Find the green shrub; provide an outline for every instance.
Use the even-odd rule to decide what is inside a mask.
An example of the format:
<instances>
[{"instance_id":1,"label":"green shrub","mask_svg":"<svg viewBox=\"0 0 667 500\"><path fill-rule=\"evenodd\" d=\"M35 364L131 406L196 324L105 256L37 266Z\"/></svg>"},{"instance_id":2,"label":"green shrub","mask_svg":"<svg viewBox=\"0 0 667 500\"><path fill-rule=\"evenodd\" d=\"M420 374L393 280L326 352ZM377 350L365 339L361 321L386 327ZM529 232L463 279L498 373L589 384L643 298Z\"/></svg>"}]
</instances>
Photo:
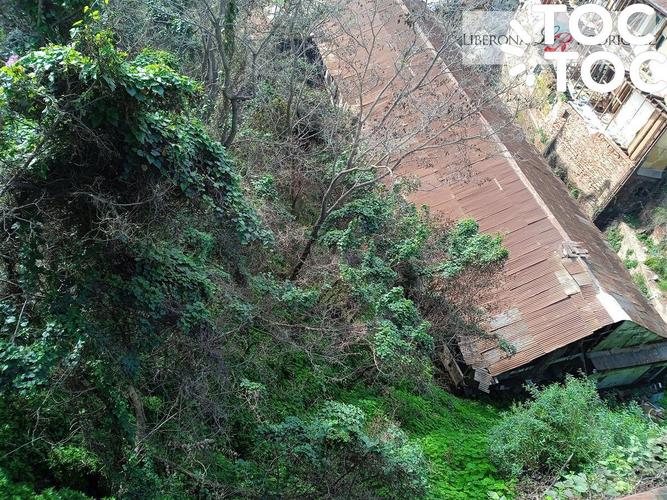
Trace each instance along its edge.
<instances>
[{"instance_id":1,"label":"green shrub","mask_svg":"<svg viewBox=\"0 0 667 500\"><path fill-rule=\"evenodd\" d=\"M474 219L461 219L448 235L448 260L440 265L437 270L446 278L454 278L469 266L473 264L481 267L503 262L509 255L508 249L502 246L502 236L498 234L487 234L479 232L479 225Z\"/></svg>"},{"instance_id":2,"label":"green shrub","mask_svg":"<svg viewBox=\"0 0 667 500\"><path fill-rule=\"evenodd\" d=\"M101 466L101 462L98 457L86 449L72 445L57 445L51 452L48 460L50 469L54 472L55 476L62 482L70 484L75 484L83 488L86 484L85 478L99 473Z\"/></svg>"},{"instance_id":3,"label":"green shrub","mask_svg":"<svg viewBox=\"0 0 667 500\"><path fill-rule=\"evenodd\" d=\"M548 141L548 137L544 130L540 128L539 130L538 128L539 139L542 144L546 144Z\"/></svg>"},{"instance_id":4,"label":"green shrub","mask_svg":"<svg viewBox=\"0 0 667 500\"><path fill-rule=\"evenodd\" d=\"M271 478L260 488L266 493L290 497L298 496L321 497L376 496L380 491L384 497L402 498L423 496L427 483L427 466L420 447L408 440L406 435L394 424L379 416L369 419L362 409L353 405L336 402L327 402L315 415L307 419L292 416L279 424L268 426L264 434L274 470Z\"/></svg>"},{"instance_id":5,"label":"green shrub","mask_svg":"<svg viewBox=\"0 0 667 500\"><path fill-rule=\"evenodd\" d=\"M656 273L661 279L667 279L667 256L652 256L647 258L645 262L646 266Z\"/></svg>"},{"instance_id":6,"label":"green shrub","mask_svg":"<svg viewBox=\"0 0 667 500\"><path fill-rule=\"evenodd\" d=\"M12 482L6 472L0 468L0 498L6 499L19 500L87 500L89 497L79 492L68 489L59 489L49 488L44 490L39 493L35 493L31 487L25 484Z\"/></svg>"},{"instance_id":7,"label":"green shrub","mask_svg":"<svg viewBox=\"0 0 667 500\"><path fill-rule=\"evenodd\" d=\"M643 244L647 251L652 252L656 250L656 246L653 240L648 232L640 232L636 234L638 240Z\"/></svg>"},{"instance_id":8,"label":"green shrub","mask_svg":"<svg viewBox=\"0 0 667 500\"><path fill-rule=\"evenodd\" d=\"M517 476L523 473L552 472L567 466L576 469L606 455L614 446L628 444L631 435L647 435L650 425L636 408L612 410L599 398L594 382L569 376L564 384L553 384L544 388L528 387L532 399L515 405L489 433L489 450L492 461L505 474Z\"/></svg>"},{"instance_id":9,"label":"green shrub","mask_svg":"<svg viewBox=\"0 0 667 500\"><path fill-rule=\"evenodd\" d=\"M611 454L583 472L575 473L565 473L559 481L555 483L553 487L546 491L547 498L555 499L578 498L606 498L623 496L635 492L638 487L646 488L646 484L663 484L667 476L667 432L663 428L657 435L644 439L638 439L633 436L629 443L622 447L615 448Z\"/></svg>"},{"instance_id":10,"label":"green shrub","mask_svg":"<svg viewBox=\"0 0 667 500\"><path fill-rule=\"evenodd\" d=\"M645 276L642 272L638 272L633 275L633 281L639 289L644 296L649 297L649 291Z\"/></svg>"},{"instance_id":11,"label":"green shrub","mask_svg":"<svg viewBox=\"0 0 667 500\"><path fill-rule=\"evenodd\" d=\"M626 258L625 260L624 258L624 263L625 267L629 270L635 269L638 265L638 261L636 259L630 258Z\"/></svg>"},{"instance_id":12,"label":"green shrub","mask_svg":"<svg viewBox=\"0 0 667 500\"><path fill-rule=\"evenodd\" d=\"M613 250L617 252L620 250L623 239L623 237L620 230L616 227L609 229L606 233L606 237L607 241Z\"/></svg>"}]
</instances>

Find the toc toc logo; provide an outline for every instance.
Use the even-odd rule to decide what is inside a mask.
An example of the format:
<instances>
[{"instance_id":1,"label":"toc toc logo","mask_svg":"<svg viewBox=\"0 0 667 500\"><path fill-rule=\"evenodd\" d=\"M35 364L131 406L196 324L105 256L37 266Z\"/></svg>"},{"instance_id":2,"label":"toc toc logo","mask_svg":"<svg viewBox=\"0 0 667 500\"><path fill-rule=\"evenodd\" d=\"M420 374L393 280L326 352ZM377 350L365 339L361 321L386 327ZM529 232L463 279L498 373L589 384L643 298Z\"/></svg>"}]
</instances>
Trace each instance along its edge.
<instances>
[{"instance_id":1,"label":"toc toc logo","mask_svg":"<svg viewBox=\"0 0 667 500\"><path fill-rule=\"evenodd\" d=\"M656 20L656 13L652 7L644 4L634 4L616 13L615 23L611 12L598 5L587 4L576 7L570 14L568 20L564 23L562 18L568 14L566 5L542 4L534 4L531 11L543 19L540 34L541 40L536 41L521 24L515 19L510 22L510 26L525 45L544 45L541 56L555 67L558 92L564 92L567 88L568 79L567 72L568 64L578 61L582 57L579 51L569 50L575 43L584 46L599 46L600 50L592 51L581 60L580 67L580 75L584 84L593 91L604 93L612 92L624 82L626 68L632 82L640 90L653 94L659 94L667 88L667 57L650 47L654 40L655 33L637 34L632 32L632 28L642 24L641 20ZM607 82L596 82L592 75L594 67L604 61L612 66L614 71L611 80ZM525 54L525 48L513 44L500 47L503 52L520 57ZM651 72L653 81L647 81L641 69L647 62L659 70ZM510 75L515 76L527 70L526 64L521 62L510 69ZM625 63L619 55L608 48L614 46L626 46ZM582 21L587 21L586 33L581 28ZM530 74L526 81L531 84L535 81ZM614 28L618 34L613 36ZM630 63L627 69L628 58Z\"/></svg>"}]
</instances>

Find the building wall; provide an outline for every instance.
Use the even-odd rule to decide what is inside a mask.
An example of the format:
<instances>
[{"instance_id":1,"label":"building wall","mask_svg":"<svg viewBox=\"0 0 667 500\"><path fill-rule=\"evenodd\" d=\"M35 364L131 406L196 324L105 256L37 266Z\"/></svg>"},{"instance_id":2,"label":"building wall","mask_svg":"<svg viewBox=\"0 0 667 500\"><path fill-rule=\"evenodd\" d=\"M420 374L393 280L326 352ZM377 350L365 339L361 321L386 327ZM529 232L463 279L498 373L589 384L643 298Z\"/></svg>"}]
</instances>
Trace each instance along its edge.
<instances>
[{"instance_id":1,"label":"building wall","mask_svg":"<svg viewBox=\"0 0 667 500\"><path fill-rule=\"evenodd\" d=\"M664 173L667 168L667 130L665 130L640 165L639 174L655 178L660 178L664 177Z\"/></svg>"},{"instance_id":2,"label":"building wall","mask_svg":"<svg viewBox=\"0 0 667 500\"><path fill-rule=\"evenodd\" d=\"M557 117L545 131L549 141L545 153L550 164L556 172L567 172L567 183L579 191L578 201L589 216L593 219L606 206L620 186L633 169L633 163L613 146L599 133L591 134L584 121L569 104L563 104Z\"/></svg>"}]
</instances>

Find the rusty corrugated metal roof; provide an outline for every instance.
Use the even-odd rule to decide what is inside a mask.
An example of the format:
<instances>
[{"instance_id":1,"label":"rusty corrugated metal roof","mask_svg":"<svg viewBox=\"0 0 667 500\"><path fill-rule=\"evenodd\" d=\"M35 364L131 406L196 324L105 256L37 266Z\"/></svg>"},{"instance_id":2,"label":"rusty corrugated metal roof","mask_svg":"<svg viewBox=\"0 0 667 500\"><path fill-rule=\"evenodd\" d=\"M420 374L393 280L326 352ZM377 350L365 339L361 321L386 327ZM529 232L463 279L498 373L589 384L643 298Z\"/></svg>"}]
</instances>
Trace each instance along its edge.
<instances>
[{"instance_id":1,"label":"rusty corrugated metal roof","mask_svg":"<svg viewBox=\"0 0 667 500\"><path fill-rule=\"evenodd\" d=\"M411 197L415 203L429 205L433 213L440 213L450 218L471 217L479 221L481 231L501 233L510 253L505 269L505 281L499 299L503 311L489 322L491 337L461 339L460 346L467 363L494 376L517 368L561 347L590 335L602 327L624 320L631 320L660 335L667 336L667 326L635 286L628 272L594 225L582 212L541 156L523 140L520 131L490 106L485 106L461 120L451 116L444 116L430 122L430 130L446 129L446 134L468 139L466 149L458 143L420 150L401 164L397 174L420 178L421 186ZM431 66L429 59L436 55L437 33L408 19L409 10L403 0L349 0L338 21L341 26L320 40L325 64L338 86L339 95L351 106L368 106L370 116L363 126L373 129L400 92L406 90L404 75L396 79L396 61L405 61L406 53L418 46L424 50L410 62L409 72L415 82L426 74L436 90L417 92L398 109L391 120L409 137L411 121L419 120L428 106L440 99L452 99L452 113L475 92L488 90L471 80L464 85L442 60ZM472 163L472 179L461 180L452 175L452 166ZM369 55L360 39L365 37L372 39L371 71L363 71ZM498 336L504 339L517 350L511 355L499 347ZM424 133L415 133L412 141L424 140ZM376 96L383 97L373 106Z\"/></svg>"}]
</instances>

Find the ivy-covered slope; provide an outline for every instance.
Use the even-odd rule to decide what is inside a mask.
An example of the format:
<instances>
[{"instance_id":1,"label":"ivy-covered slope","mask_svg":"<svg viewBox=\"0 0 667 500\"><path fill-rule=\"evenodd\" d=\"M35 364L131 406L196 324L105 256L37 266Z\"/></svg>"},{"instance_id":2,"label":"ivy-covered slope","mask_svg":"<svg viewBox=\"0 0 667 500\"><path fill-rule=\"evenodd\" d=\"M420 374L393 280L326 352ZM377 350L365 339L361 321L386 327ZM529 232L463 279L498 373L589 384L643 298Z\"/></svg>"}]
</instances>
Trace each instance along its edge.
<instances>
[{"instance_id":1,"label":"ivy-covered slope","mask_svg":"<svg viewBox=\"0 0 667 500\"><path fill-rule=\"evenodd\" d=\"M76 490L86 495L131 498L218 496L423 496L429 489L429 465L417 427L411 436L400 428L415 422L398 420L391 402L380 415L341 397L352 386L376 392L402 386L419 394L434 384L435 353L454 337L453 328L475 328L476 308L451 292L467 281L492 277L507 255L498 236L479 234L475 221L444 224L404 199L405 186L376 183L363 165L342 178L338 172L344 164L316 138L299 143L304 157L317 157L322 167L311 192L298 205L288 203L291 186L274 182L280 171L265 171L249 161L255 142L228 152L196 116L197 106L206 100L202 87L175 69L176 61L170 54L146 50L132 56L116 48L113 34L101 28L99 11L87 9L68 43L30 51L1 68L0 111L4 225L0 346L1 467L5 484L25 491ZM300 261L296 278L294 258L306 232L328 175L344 179L336 189L348 195L322 220L308 262ZM275 121L261 118L275 112L276 91L264 85L273 102L260 95L242 136L287 140ZM332 106L322 112L340 113Z\"/></svg>"}]
</instances>

